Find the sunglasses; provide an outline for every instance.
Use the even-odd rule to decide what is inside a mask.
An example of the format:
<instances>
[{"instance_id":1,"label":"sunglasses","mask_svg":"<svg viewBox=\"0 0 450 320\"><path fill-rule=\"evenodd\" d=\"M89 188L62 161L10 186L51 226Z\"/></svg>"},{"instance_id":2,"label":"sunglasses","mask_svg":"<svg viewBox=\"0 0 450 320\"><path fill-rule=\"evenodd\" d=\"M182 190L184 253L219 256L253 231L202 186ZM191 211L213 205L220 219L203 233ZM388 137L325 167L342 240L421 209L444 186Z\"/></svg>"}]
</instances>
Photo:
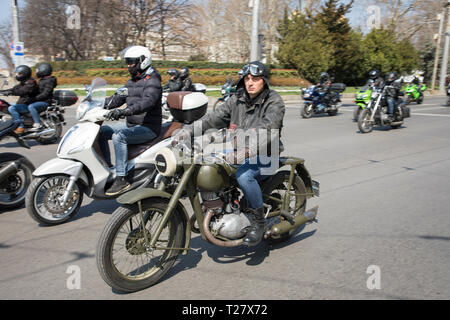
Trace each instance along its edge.
<instances>
[{"instance_id":1,"label":"sunglasses","mask_svg":"<svg viewBox=\"0 0 450 320\"><path fill-rule=\"evenodd\" d=\"M242 76L246 76L246 75L250 74L255 77L263 76L264 70L257 65L251 64L248 65L245 65L242 70Z\"/></svg>"}]
</instances>

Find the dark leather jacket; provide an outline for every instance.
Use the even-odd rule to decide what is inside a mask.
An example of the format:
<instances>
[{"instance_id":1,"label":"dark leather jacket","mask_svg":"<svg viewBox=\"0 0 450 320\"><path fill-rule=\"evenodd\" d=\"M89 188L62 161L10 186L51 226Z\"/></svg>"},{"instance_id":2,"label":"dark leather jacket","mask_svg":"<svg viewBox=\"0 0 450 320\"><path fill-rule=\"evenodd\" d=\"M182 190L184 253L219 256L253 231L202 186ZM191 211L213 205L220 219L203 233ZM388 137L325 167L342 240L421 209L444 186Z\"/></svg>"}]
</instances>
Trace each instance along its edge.
<instances>
[{"instance_id":1,"label":"dark leather jacket","mask_svg":"<svg viewBox=\"0 0 450 320\"><path fill-rule=\"evenodd\" d=\"M57 81L56 77L52 76L47 76L39 80L38 85L39 89L39 93L36 97L36 101L42 101L46 102L50 104L52 100L53 96L53 91L54 89L57 85Z\"/></svg>"},{"instance_id":2,"label":"dark leather jacket","mask_svg":"<svg viewBox=\"0 0 450 320\"><path fill-rule=\"evenodd\" d=\"M26 80L15 86L11 89L11 94L15 96L19 96L20 97L16 103L17 104L30 104L36 101L35 97L38 93L38 86L36 82L33 78L29 78L31 79Z\"/></svg>"},{"instance_id":3,"label":"dark leather jacket","mask_svg":"<svg viewBox=\"0 0 450 320\"><path fill-rule=\"evenodd\" d=\"M165 86L164 84L163 90L168 90L169 92L182 91L182 82L180 78L175 78L177 79L171 79Z\"/></svg>"},{"instance_id":4,"label":"dark leather jacket","mask_svg":"<svg viewBox=\"0 0 450 320\"><path fill-rule=\"evenodd\" d=\"M125 86L128 90L128 97L123 97L115 95L106 99L105 106L109 109L113 109L119 107L125 103L127 104L127 108L131 110L133 114L126 117L126 122L128 127L139 125L145 126L151 129L155 134L159 135L161 129L162 117L161 102L162 94L161 77L159 73L156 69L149 67L144 73L135 80L131 79L126 82Z\"/></svg>"}]
</instances>

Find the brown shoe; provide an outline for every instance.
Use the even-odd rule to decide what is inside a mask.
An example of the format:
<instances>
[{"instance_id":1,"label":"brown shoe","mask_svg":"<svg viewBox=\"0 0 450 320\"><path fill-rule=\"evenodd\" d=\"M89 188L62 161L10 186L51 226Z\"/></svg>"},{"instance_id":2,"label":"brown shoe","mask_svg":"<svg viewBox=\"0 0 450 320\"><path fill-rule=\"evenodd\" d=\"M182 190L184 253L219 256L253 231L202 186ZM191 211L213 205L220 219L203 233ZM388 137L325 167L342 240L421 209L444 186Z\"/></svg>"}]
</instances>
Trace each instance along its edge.
<instances>
[{"instance_id":1,"label":"brown shoe","mask_svg":"<svg viewBox=\"0 0 450 320\"><path fill-rule=\"evenodd\" d=\"M25 132L25 128L21 127L19 127L15 129L14 132L14 133L19 134L21 134Z\"/></svg>"}]
</instances>

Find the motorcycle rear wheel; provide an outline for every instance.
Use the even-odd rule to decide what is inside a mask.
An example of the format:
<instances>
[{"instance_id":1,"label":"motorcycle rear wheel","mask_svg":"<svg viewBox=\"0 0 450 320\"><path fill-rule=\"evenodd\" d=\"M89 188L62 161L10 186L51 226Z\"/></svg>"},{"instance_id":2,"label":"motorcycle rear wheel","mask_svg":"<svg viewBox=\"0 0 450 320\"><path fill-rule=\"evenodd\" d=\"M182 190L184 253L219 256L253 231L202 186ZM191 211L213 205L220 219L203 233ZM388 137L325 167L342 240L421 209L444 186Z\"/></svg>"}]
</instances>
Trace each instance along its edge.
<instances>
[{"instance_id":1,"label":"motorcycle rear wheel","mask_svg":"<svg viewBox=\"0 0 450 320\"><path fill-rule=\"evenodd\" d=\"M143 229L145 230L149 242L168 205L168 200L160 199L144 199L142 203L145 227L143 228L137 204L119 207L112 215L101 233L96 250L96 260L98 271L105 282L111 287L122 292L133 292L145 289L155 284L171 269L177 258L180 250L172 250L161 248L149 249L146 245ZM168 248L180 248L184 246L185 228L182 218L182 213L175 209L157 241L157 246Z\"/></svg>"},{"instance_id":2,"label":"motorcycle rear wheel","mask_svg":"<svg viewBox=\"0 0 450 320\"><path fill-rule=\"evenodd\" d=\"M63 208L59 202L69 182L69 176L63 175L55 175L57 176L36 177L31 183L26 198L26 206L28 214L37 222L46 225L58 225L64 223L77 213L81 204L83 199L83 195L78 184L74 184L67 203Z\"/></svg>"},{"instance_id":3,"label":"motorcycle rear wheel","mask_svg":"<svg viewBox=\"0 0 450 320\"><path fill-rule=\"evenodd\" d=\"M373 124L371 120L370 122L371 114L371 110L367 109L364 109L360 114L358 121L358 126L360 130L361 133L369 133L371 132L373 128Z\"/></svg>"},{"instance_id":4,"label":"motorcycle rear wheel","mask_svg":"<svg viewBox=\"0 0 450 320\"><path fill-rule=\"evenodd\" d=\"M18 154L12 153L2 153L1 156L2 160L0 162L0 169L13 161L19 161L21 162L19 170L5 179L7 181L0 182L0 210L10 210L21 206L24 204L27 191L33 178L32 174L35 169L34 165L26 158Z\"/></svg>"},{"instance_id":5,"label":"motorcycle rear wheel","mask_svg":"<svg viewBox=\"0 0 450 320\"><path fill-rule=\"evenodd\" d=\"M295 216L301 215L305 212L307 199L306 194L306 188L302 179L296 174L293 183L289 192L291 193L289 200L290 200L289 210ZM273 198L283 199L285 192L286 194L290 175L290 171L278 171L267 183L263 185L262 190L263 194L272 196ZM292 237L301 226L301 225L296 228L289 231L278 236L272 236L267 239L269 243L277 243L285 241ZM266 224L267 229L269 229L274 225L278 223L285 218L277 217L267 219ZM270 199L264 203L272 205L271 211L279 210L279 204Z\"/></svg>"}]
</instances>

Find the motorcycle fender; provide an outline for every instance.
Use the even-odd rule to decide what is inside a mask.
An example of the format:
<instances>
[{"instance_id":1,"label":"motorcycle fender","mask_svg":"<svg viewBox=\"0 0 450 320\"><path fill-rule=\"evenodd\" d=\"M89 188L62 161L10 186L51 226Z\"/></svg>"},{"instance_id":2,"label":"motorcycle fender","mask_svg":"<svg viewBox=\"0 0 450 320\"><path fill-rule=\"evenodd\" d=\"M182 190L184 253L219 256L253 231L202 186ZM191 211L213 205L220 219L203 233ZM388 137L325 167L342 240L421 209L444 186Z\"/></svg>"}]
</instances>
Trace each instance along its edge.
<instances>
[{"instance_id":1,"label":"motorcycle fender","mask_svg":"<svg viewBox=\"0 0 450 320\"><path fill-rule=\"evenodd\" d=\"M33 172L33 176L37 177L58 174L63 174L71 176L76 175L83 166L81 162L71 160L55 158L44 163L40 166ZM89 180L85 172L82 170L80 174L79 179L87 186L89 186Z\"/></svg>"},{"instance_id":2,"label":"motorcycle fender","mask_svg":"<svg viewBox=\"0 0 450 320\"><path fill-rule=\"evenodd\" d=\"M121 204L126 204L131 205L136 203L144 199L153 198L163 198L169 200L172 196L171 194L164 191L152 188L141 188L139 189L133 190L122 195L117 198L117 202ZM189 216L184 206L179 201L177 206L183 213L182 217L185 228L185 242L184 247L188 249L190 245L191 233L191 229L189 226ZM188 250L185 250L181 253L184 255L188 253Z\"/></svg>"},{"instance_id":3,"label":"motorcycle fender","mask_svg":"<svg viewBox=\"0 0 450 320\"><path fill-rule=\"evenodd\" d=\"M303 181L305 185L307 193L307 198L310 198L314 196L315 194L313 188L313 182L309 173L303 163L300 163L296 165L296 171Z\"/></svg>"}]
</instances>

